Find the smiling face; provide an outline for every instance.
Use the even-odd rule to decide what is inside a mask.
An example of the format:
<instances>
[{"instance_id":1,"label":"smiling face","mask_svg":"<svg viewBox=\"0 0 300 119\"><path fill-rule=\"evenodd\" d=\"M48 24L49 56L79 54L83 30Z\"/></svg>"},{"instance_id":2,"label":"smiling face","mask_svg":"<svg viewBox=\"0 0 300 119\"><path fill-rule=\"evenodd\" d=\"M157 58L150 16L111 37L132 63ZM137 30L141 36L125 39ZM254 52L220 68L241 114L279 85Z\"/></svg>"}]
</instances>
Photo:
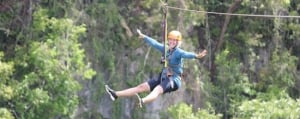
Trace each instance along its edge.
<instances>
[{"instance_id":1,"label":"smiling face","mask_svg":"<svg viewBox=\"0 0 300 119\"><path fill-rule=\"evenodd\" d=\"M181 33L178 31L174 30L170 32L169 31L168 37L168 41L169 49L172 49L178 46L180 46L182 37Z\"/></svg>"},{"instance_id":2,"label":"smiling face","mask_svg":"<svg viewBox=\"0 0 300 119\"><path fill-rule=\"evenodd\" d=\"M175 48L178 44L178 40L173 39L169 39L168 41L169 49L171 49Z\"/></svg>"}]
</instances>

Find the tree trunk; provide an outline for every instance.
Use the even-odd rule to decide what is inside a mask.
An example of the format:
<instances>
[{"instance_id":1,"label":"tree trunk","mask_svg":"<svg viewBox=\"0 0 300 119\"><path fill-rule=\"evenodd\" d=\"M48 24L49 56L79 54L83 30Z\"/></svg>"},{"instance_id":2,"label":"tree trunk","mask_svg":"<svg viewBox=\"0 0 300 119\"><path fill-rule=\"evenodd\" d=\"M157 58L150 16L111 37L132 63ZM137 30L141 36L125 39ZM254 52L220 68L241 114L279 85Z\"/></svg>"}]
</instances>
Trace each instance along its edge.
<instances>
[{"instance_id":1,"label":"tree trunk","mask_svg":"<svg viewBox=\"0 0 300 119\"><path fill-rule=\"evenodd\" d=\"M223 45L225 33L227 29L227 27L230 21L231 16L230 15L226 15L224 23L222 29L221 34L219 38L219 43L218 41L217 46L214 51L218 51L221 47ZM233 4L228 8L227 13L232 13L239 4L240 6L241 0L235 0Z\"/></svg>"},{"instance_id":2,"label":"tree trunk","mask_svg":"<svg viewBox=\"0 0 300 119\"><path fill-rule=\"evenodd\" d=\"M219 42L216 42L216 46L215 47L209 46L212 47L211 56L210 63L211 61L210 68L210 77L212 82L215 83L216 70L215 59L215 53L218 52L223 44L224 40L225 33L227 29L227 27L230 21L231 16L230 15L226 15L225 20L223 24L223 25L220 37L219 38ZM240 6L241 0L235 0L233 4L228 8L227 13L232 13L239 4Z\"/></svg>"}]
</instances>

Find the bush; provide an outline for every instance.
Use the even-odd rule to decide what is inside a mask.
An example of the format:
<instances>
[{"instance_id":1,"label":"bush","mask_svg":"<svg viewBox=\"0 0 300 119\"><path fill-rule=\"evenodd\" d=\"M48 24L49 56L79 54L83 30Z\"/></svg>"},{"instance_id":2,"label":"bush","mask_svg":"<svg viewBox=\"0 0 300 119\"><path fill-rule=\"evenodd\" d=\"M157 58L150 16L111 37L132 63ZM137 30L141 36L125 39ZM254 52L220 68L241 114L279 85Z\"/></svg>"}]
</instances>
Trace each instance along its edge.
<instances>
[{"instance_id":1,"label":"bush","mask_svg":"<svg viewBox=\"0 0 300 119\"><path fill-rule=\"evenodd\" d=\"M213 111L209 109L210 110L202 109L198 109L197 112L193 112L191 104L190 106L185 103L179 103L179 104L172 106L169 108L168 109L168 114L169 114L171 118L176 119L219 119L223 116L221 114L217 114Z\"/></svg>"},{"instance_id":2,"label":"bush","mask_svg":"<svg viewBox=\"0 0 300 119\"><path fill-rule=\"evenodd\" d=\"M290 98L282 98L280 99L273 99L268 101L264 101L259 99L256 99L248 101L243 102L241 106L237 107L239 108L239 110L236 114L235 118L240 119L247 119L251 118L262 119L282 119L286 118L291 119L299 119L300 117L300 104L299 100L295 100Z\"/></svg>"}]
</instances>

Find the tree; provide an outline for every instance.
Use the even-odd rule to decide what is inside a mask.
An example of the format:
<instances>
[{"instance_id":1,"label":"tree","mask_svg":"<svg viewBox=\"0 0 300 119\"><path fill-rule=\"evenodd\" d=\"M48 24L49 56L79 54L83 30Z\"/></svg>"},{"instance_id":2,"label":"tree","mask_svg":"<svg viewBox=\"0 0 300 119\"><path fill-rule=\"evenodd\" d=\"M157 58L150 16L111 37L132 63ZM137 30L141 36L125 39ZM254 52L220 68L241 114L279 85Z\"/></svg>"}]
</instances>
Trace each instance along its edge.
<instances>
[{"instance_id":1,"label":"tree","mask_svg":"<svg viewBox=\"0 0 300 119\"><path fill-rule=\"evenodd\" d=\"M33 20L33 24L30 31L32 40L26 43L29 43L23 46L19 46L16 52L16 56L14 59L14 69L18 69L12 75L6 83L11 87L12 91L11 98L1 103L1 106L11 110L16 118L26 118L30 119L47 118L62 118L71 116L79 103L78 100L77 93L81 87L78 80L91 79L95 72L85 63L84 52L77 40L85 31L85 26L83 25L76 26L71 19L61 18L63 19L49 18L47 15L47 10L43 9L39 9L34 13Z\"/></svg>"},{"instance_id":2,"label":"tree","mask_svg":"<svg viewBox=\"0 0 300 119\"><path fill-rule=\"evenodd\" d=\"M223 114L217 114L212 108L204 109L199 109L194 112L191 105L188 105L184 103L180 103L169 107L167 111L171 118L176 119L221 119L222 115Z\"/></svg>"},{"instance_id":3,"label":"tree","mask_svg":"<svg viewBox=\"0 0 300 119\"><path fill-rule=\"evenodd\" d=\"M14 95L13 88L10 84L11 84L10 78L12 75L14 71L13 64L13 62L3 62L3 56L4 56L3 52L0 52L0 74L1 78L0 83L0 118L3 119L13 119L13 112L10 111L10 105L5 106L5 103L13 99ZM10 104L9 102L8 104Z\"/></svg>"},{"instance_id":4,"label":"tree","mask_svg":"<svg viewBox=\"0 0 300 119\"><path fill-rule=\"evenodd\" d=\"M282 98L280 99L273 99L265 101L266 100L256 99L252 100L243 102L243 104L238 107L239 109L235 114L234 118L238 119L242 118L244 119L257 118L261 118L280 119L288 118L291 119L295 119L300 118L300 108L299 110L300 104L299 100L295 100L290 98Z\"/></svg>"}]
</instances>

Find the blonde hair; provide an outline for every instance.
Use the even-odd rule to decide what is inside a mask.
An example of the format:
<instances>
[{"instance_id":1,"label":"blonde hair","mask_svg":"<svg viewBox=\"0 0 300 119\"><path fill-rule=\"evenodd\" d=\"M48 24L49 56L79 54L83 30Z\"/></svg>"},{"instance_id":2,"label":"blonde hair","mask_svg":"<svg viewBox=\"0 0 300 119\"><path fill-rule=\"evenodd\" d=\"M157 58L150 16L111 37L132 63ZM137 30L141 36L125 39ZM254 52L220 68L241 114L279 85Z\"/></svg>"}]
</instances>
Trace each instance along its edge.
<instances>
[{"instance_id":1,"label":"blonde hair","mask_svg":"<svg viewBox=\"0 0 300 119\"><path fill-rule=\"evenodd\" d=\"M182 40L178 41L177 42L177 46L175 46L179 48L181 46L182 42Z\"/></svg>"}]
</instances>

